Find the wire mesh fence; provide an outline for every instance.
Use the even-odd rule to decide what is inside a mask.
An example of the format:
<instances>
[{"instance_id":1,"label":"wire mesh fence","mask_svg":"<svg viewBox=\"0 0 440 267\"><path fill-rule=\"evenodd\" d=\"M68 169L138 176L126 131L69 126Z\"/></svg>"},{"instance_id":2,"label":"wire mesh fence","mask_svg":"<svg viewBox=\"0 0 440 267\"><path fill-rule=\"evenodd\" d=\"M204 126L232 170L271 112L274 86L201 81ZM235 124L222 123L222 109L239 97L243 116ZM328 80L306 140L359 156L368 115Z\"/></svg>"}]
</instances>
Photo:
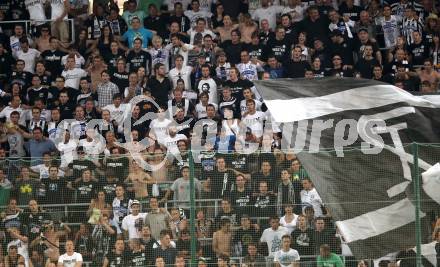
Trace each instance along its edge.
<instances>
[{"instance_id":1,"label":"wire mesh fence","mask_svg":"<svg viewBox=\"0 0 440 267\"><path fill-rule=\"evenodd\" d=\"M36 251L42 251L49 262L64 253L66 240L73 240L76 252L81 253L87 266L120 266L116 262L126 262L127 266L160 265L162 260L166 265L177 264L182 261L199 265L272 266L369 266L380 264L400 262L401 266L416 266L417 255L426 267L430 263L436 265L440 224L437 196L429 187L436 188L425 176L426 169L440 160L440 147L433 145L418 145L416 154L409 145L404 148L409 155L415 156L407 166L400 156L384 151L376 155L363 155L361 160L358 149L344 151L344 158L338 158L333 150L317 153L313 162L303 153L295 154L278 150L268 153L258 152L251 154L228 154L205 151L192 155L185 147L181 147L182 160L168 157L163 151L142 155L146 163L157 166L153 171L147 171L134 159L116 149L104 156L91 155L80 149L70 162L47 154L40 159L0 159L0 200L2 224L1 235L3 255L8 255L11 246L22 244L21 252L31 262ZM374 252L388 254L390 246L396 249L383 259L354 257ZM411 179L406 178L408 166ZM314 176L318 171L322 177Z\"/></svg>"}]
</instances>

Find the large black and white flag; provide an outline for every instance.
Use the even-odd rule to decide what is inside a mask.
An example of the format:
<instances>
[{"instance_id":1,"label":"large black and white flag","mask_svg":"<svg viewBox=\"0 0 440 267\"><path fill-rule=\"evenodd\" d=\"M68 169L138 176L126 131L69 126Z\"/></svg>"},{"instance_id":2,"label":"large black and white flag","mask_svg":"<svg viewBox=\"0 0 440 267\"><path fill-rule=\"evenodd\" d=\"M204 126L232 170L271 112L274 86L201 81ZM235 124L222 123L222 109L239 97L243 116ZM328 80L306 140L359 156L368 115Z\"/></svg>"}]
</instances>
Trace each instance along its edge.
<instances>
[{"instance_id":1,"label":"large black and white flag","mask_svg":"<svg viewBox=\"0 0 440 267\"><path fill-rule=\"evenodd\" d=\"M406 145L413 142L424 143L440 143L440 107L428 98L417 97L396 87L371 80L331 78L311 79L286 79L255 82L256 87L262 96L274 120L282 125L284 150L291 147L299 151L298 156L330 211L342 235L357 258L378 258L388 253L415 247L415 210L412 178L413 156L410 146ZM421 145L419 149L419 166L422 177L422 205L420 213L424 224L428 221L431 214L439 208L440 198L440 148ZM423 224L423 229L428 229L427 225Z\"/></svg>"}]
</instances>

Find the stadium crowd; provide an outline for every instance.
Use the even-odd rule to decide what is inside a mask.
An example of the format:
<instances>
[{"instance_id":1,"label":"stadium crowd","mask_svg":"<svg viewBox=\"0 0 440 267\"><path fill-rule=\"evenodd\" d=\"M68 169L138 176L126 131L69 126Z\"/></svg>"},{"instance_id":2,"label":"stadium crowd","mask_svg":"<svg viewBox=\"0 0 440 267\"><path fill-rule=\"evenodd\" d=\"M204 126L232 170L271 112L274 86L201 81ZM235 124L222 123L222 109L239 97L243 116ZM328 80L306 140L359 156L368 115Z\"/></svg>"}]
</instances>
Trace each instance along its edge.
<instances>
[{"instance_id":1,"label":"stadium crowd","mask_svg":"<svg viewBox=\"0 0 440 267\"><path fill-rule=\"evenodd\" d=\"M381 81L409 91L437 93L440 79L440 2L433 0L396 0L392 1L368 0L130 0L123 3L123 11L111 0L50 0L12 0L0 2L0 92L2 108L0 114L0 205L5 207L1 214L0 243L0 266L52 267L78 267L87 262L92 266L185 266L190 256L190 183L189 152L192 141L197 140L204 148L195 167L197 258L200 267L209 265L259 267L271 262L277 266L344 266L340 254L350 260L350 253L309 177L294 154L280 151L281 131L270 115L252 81L283 78L357 77ZM259 152L248 155L239 153L250 143L260 143ZM440 240L440 224L434 221L432 240ZM193 131L194 125L202 119L210 119L199 132ZM346 266L368 266L369 261L346 261ZM138 160L161 167L146 172ZM404 267L404 261L415 256L406 250L400 256ZM149 111L158 114L153 120L140 120ZM156 104L144 99L132 104L139 94L154 99ZM218 126L214 138L207 133L210 126ZM395 266L393 261L382 261L380 266ZM92 119L103 119L91 126ZM146 137L148 144L138 142ZM127 153L136 149L137 155Z\"/></svg>"}]
</instances>

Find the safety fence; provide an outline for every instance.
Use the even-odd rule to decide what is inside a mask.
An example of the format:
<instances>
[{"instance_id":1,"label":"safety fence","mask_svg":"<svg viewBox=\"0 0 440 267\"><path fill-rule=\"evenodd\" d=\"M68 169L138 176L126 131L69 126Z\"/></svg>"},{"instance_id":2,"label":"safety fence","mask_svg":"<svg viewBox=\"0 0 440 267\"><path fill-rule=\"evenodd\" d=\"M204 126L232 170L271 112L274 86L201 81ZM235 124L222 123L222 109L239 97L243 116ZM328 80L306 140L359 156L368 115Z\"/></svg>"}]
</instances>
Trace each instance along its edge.
<instances>
[{"instance_id":1,"label":"safety fence","mask_svg":"<svg viewBox=\"0 0 440 267\"><path fill-rule=\"evenodd\" d=\"M24 29L24 33L29 36L37 37L39 33L37 28L42 26L40 25L48 25L50 30L50 25L56 21L54 20L41 20L37 21L33 20L15 20L13 21L0 21L0 25L1 27L5 27L12 28L11 31L12 35L13 33L13 27L16 25L22 25ZM74 42L76 37L75 30L75 20L73 19L68 19L64 22L68 24L67 28L69 32L69 40L70 42Z\"/></svg>"},{"instance_id":2,"label":"safety fence","mask_svg":"<svg viewBox=\"0 0 440 267\"><path fill-rule=\"evenodd\" d=\"M386 261L425 266L437 259L435 247L438 242L440 225L437 186L438 172L435 164L440 161L440 145L413 144L403 146L403 151L384 150L374 155L356 148L344 150L344 157L339 157L334 149L312 154L303 152L296 154L275 149L269 153L258 151L252 154L203 152L193 154L187 147L179 146L181 159L170 157L160 150L142 155L144 163L155 166L154 170L145 170L139 159L113 151L107 155L93 155L87 146L83 151L77 151L70 161L65 158L46 155L39 159L0 159L0 167L5 175L0 175L0 199L4 256L8 253L8 246L14 239L6 229L18 227L22 234L28 236L30 252L48 244L33 241L41 235L47 239L51 229L60 234L57 247L60 253L64 252L64 241L74 239L76 251L83 255L86 266L102 266L105 256L113 251L116 238L125 238L127 250L132 246L130 239L138 238L147 251L151 238L163 243L163 235L168 232L177 253L192 264L216 264L226 258L230 265L243 266L271 266L276 262L283 265L296 259L290 254L282 254L284 241L300 255L300 266L320 266L324 263L339 262L346 266L357 266L362 258L370 266ZM130 215L138 216L133 224L126 226L123 220ZM155 253L153 248L148 255L148 265L154 265ZM116 231L112 234L103 234L103 227L108 224ZM381 260L368 255L388 256ZM140 204L139 211L133 203L136 199ZM41 216L37 221L30 219Z\"/></svg>"}]
</instances>

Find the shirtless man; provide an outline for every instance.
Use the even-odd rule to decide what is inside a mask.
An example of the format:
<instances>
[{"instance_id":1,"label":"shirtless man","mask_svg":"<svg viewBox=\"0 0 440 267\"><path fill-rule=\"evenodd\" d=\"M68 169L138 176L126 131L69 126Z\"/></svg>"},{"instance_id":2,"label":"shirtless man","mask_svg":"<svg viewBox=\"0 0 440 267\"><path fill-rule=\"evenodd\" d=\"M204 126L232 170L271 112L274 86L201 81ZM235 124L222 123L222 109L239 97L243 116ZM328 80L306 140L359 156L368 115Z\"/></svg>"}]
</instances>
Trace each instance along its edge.
<instances>
[{"instance_id":1,"label":"shirtless man","mask_svg":"<svg viewBox=\"0 0 440 267\"><path fill-rule=\"evenodd\" d=\"M37 38L35 43L36 45L36 47L41 53L47 50L49 50L51 49L50 42L50 36L51 38L49 27L45 25L41 27L41 33L40 37Z\"/></svg>"},{"instance_id":2,"label":"shirtless man","mask_svg":"<svg viewBox=\"0 0 440 267\"><path fill-rule=\"evenodd\" d=\"M424 60L424 65L418 73L420 78L421 82L427 81L431 84L431 88L433 92L437 91L440 80L440 73L435 70L434 71L432 59L428 58Z\"/></svg>"},{"instance_id":3,"label":"shirtless man","mask_svg":"<svg viewBox=\"0 0 440 267\"><path fill-rule=\"evenodd\" d=\"M130 172L125 181L125 183L132 183L132 186L128 188L128 191L134 191L136 200L141 200L145 199L149 196L147 187L148 185L153 183L153 178L141 168L135 160L133 160L132 164L132 168L130 168Z\"/></svg>"},{"instance_id":4,"label":"shirtless man","mask_svg":"<svg viewBox=\"0 0 440 267\"><path fill-rule=\"evenodd\" d=\"M213 249L217 256L217 257L221 255L231 256L231 249L232 233L230 229L231 223L229 219L227 218L222 218L220 222L220 230L219 230L213 234Z\"/></svg>"},{"instance_id":5,"label":"shirtless man","mask_svg":"<svg viewBox=\"0 0 440 267\"><path fill-rule=\"evenodd\" d=\"M44 221L42 229L43 229L42 235L34 239L31 243L31 249L37 246L42 242L47 248L44 252L46 257L50 258L52 260L57 260L60 255L60 250L59 252L60 244L60 238L64 236L65 238L71 231L68 225L61 223L61 230L56 231L52 221Z\"/></svg>"}]
</instances>

